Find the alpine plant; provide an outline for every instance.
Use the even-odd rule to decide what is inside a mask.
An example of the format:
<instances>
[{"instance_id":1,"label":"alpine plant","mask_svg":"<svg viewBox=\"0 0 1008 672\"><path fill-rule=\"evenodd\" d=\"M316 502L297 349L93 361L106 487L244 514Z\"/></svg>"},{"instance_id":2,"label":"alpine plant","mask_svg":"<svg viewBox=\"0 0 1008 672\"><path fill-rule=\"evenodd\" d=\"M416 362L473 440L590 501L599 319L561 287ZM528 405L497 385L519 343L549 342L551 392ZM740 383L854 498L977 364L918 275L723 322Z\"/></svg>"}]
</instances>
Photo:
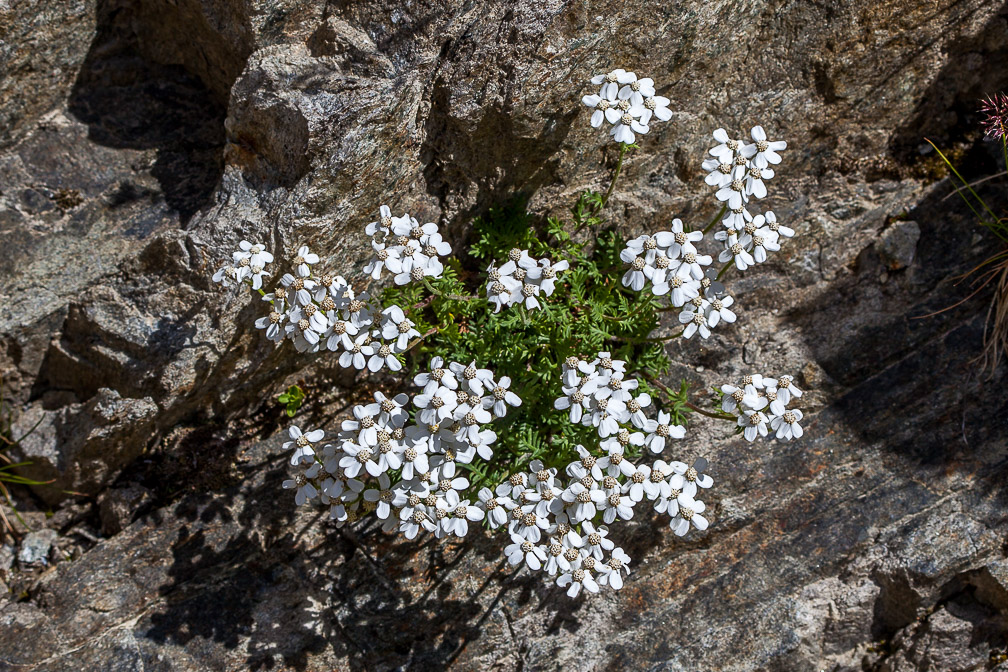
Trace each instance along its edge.
<instances>
[{"instance_id":1,"label":"alpine plant","mask_svg":"<svg viewBox=\"0 0 1008 672\"><path fill-rule=\"evenodd\" d=\"M541 352L558 364L555 389L527 385L516 390L511 377L496 372L494 360L429 358L394 397L375 392L372 403L357 405L336 430L290 426L287 444L292 475L281 485L293 491L296 504L325 506L337 526L375 515L384 530L406 536L464 537L478 526L501 532L507 562L547 576L571 596L623 587L633 561L616 543L614 528L648 507L664 518L679 537L710 524L704 496L714 483L706 458L682 461L666 457L671 446L686 437L684 401L669 393L665 405L650 382L671 390L609 350ZM435 223L425 223L381 205L378 218L364 227L373 255L362 271L372 281L382 281L414 299L399 305L355 288L303 245L291 256L289 271L278 276L268 269L275 258L260 245L245 240L212 279L226 287L247 286L261 294L264 315L254 323L276 345L288 340L299 353L329 353L341 367L375 372L402 372L409 351L446 324L428 330L420 325L435 298L463 313L482 301L490 320L514 310L527 322L570 279L569 295L585 294L579 269L588 262L567 234L545 256L521 247L499 250L470 295L447 294L443 287L465 289L455 279L459 265ZM770 140L761 126L754 126L747 140L717 128L703 168L722 210L703 231L674 218L665 229L633 238L617 254L623 265L616 276L628 293L643 293L647 309L677 313L681 338L706 337L735 323L740 308L721 281L729 270L743 271L764 261L795 233L771 212L753 213L754 204L765 196L787 143ZM721 408L709 415L732 421L746 440L801 438L803 413L791 406L803 395L791 376L753 374L721 387ZM593 92L583 97L593 128L605 125L623 153L656 122L670 119L669 99L657 94L653 80L619 69L592 78ZM544 398L557 423L566 423L583 438L565 452L550 445L522 455L507 445L505 465L493 463L507 415ZM719 220L723 227L712 236L720 250L704 254L704 237ZM594 194L585 221L593 222L606 199Z\"/></svg>"}]
</instances>

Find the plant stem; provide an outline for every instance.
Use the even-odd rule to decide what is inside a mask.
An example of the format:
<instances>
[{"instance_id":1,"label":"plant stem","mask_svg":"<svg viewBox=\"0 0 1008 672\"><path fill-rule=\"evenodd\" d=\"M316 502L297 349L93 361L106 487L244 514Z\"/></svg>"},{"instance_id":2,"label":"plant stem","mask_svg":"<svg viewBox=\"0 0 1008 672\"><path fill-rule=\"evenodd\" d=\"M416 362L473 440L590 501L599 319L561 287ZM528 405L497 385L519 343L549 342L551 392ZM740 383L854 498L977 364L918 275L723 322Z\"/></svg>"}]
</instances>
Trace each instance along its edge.
<instances>
[{"instance_id":1,"label":"plant stem","mask_svg":"<svg viewBox=\"0 0 1008 672\"><path fill-rule=\"evenodd\" d=\"M438 327L433 327L419 337L412 343L408 345L408 346L403 352L408 352L411 350L429 336L439 331Z\"/></svg>"},{"instance_id":2,"label":"plant stem","mask_svg":"<svg viewBox=\"0 0 1008 672\"><path fill-rule=\"evenodd\" d=\"M734 262L734 258L727 263L719 272L715 278L715 281L720 281L727 271L731 268L735 266Z\"/></svg>"},{"instance_id":3,"label":"plant stem","mask_svg":"<svg viewBox=\"0 0 1008 672\"><path fill-rule=\"evenodd\" d=\"M727 204L721 206L721 209L715 217L702 231L705 236L721 219L727 210Z\"/></svg>"},{"instance_id":4,"label":"plant stem","mask_svg":"<svg viewBox=\"0 0 1008 672\"><path fill-rule=\"evenodd\" d=\"M621 171L624 157L629 147L629 145L625 143L620 143L621 145L620 153L616 167L610 184L608 189L602 198L599 210L603 209L606 205L613 191Z\"/></svg>"},{"instance_id":5,"label":"plant stem","mask_svg":"<svg viewBox=\"0 0 1008 672\"><path fill-rule=\"evenodd\" d=\"M734 416L730 416L726 414L707 411L689 402L685 402L685 406L696 412L708 417L735 422L737 422L737 418Z\"/></svg>"}]
</instances>

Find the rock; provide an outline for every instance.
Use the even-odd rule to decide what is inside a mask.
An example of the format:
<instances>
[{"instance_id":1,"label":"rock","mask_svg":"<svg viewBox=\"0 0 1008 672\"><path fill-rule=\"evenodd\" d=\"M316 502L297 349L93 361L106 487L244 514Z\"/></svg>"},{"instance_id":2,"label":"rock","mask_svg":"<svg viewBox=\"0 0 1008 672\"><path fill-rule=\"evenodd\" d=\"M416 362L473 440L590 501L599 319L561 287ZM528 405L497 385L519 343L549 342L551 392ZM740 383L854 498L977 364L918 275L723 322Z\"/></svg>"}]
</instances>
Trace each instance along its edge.
<instances>
[{"instance_id":1,"label":"rock","mask_svg":"<svg viewBox=\"0 0 1008 672\"><path fill-rule=\"evenodd\" d=\"M16 552L14 546L8 544L0 545L0 579L5 580L9 580L10 572L16 556Z\"/></svg>"},{"instance_id":2,"label":"rock","mask_svg":"<svg viewBox=\"0 0 1008 672\"><path fill-rule=\"evenodd\" d=\"M42 529L27 533L22 540L18 552L18 562L22 568L27 568L39 566L45 566L49 564L49 556L50 550L58 537L58 533L50 529Z\"/></svg>"},{"instance_id":3,"label":"rock","mask_svg":"<svg viewBox=\"0 0 1008 672\"><path fill-rule=\"evenodd\" d=\"M103 534L110 536L117 534L129 524L136 513L152 500L153 494L146 488L138 484L130 484L124 487L118 487L107 491L101 494L98 499L99 511Z\"/></svg>"},{"instance_id":4,"label":"rock","mask_svg":"<svg viewBox=\"0 0 1008 672\"><path fill-rule=\"evenodd\" d=\"M351 3L115 0L15 4L0 2L0 237L7 255L0 273L0 371L17 438L36 427L11 454L34 462L24 475L54 482L34 489L52 507L76 490L96 499L110 537L54 568L0 611L0 665L32 670L178 669L757 669L966 668L1003 646L1006 436L1003 368L988 381L975 374L986 308L978 299L928 319L913 319L957 303L969 291L945 281L982 261L991 251L961 235L976 226L971 212L948 195L930 158L918 152L923 136L994 163L972 125L979 96L1008 87L1008 11L998 3L706 3L628 2L598 14L584 3L515 0ZM618 531L634 562L624 590L573 603L537 577L501 573L500 539L475 536L465 545L403 543L362 524L340 532L286 496L279 437L249 447L246 438L270 434L263 407L287 376L332 389L331 416L356 393L321 377L322 361L272 347L251 325L260 303L214 288L208 278L243 237L268 243L282 267L302 242L327 256L327 269L357 281L370 250L361 229L383 203L442 225L447 238L461 247L472 217L519 194L538 220L565 213L582 189L606 189L617 151L578 104L590 76L623 65L651 76L674 103L671 121L655 125L626 160L606 215L615 230L636 236L673 217L704 224L717 211L699 165L714 127L741 134L757 122L790 144L766 202L796 233L768 263L727 282L740 307L739 322L704 342L670 343L677 370L701 390L754 370L801 376L810 402L803 442L748 445L715 423L698 420L682 450L711 459L710 530L683 542L650 513ZM143 492L106 492L118 479L151 490ZM988 190L993 207L1008 209L1003 193Z\"/></svg>"},{"instance_id":5,"label":"rock","mask_svg":"<svg viewBox=\"0 0 1008 672\"><path fill-rule=\"evenodd\" d=\"M49 502L59 502L68 490L94 496L117 475L121 469L141 454L149 442L158 409L151 398L137 399L122 399L117 391L102 387L87 404L75 404L52 411L36 406L21 416L13 428L15 436L22 437L10 451L18 460L31 463L18 469L23 476L46 484L34 487L37 493Z\"/></svg>"},{"instance_id":6,"label":"rock","mask_svg":"<svg viewBox=\"0 0 1008 672\"><path fill-rule=\"evenodd\" d=\"M897 221L883 231L876 246L885 263L889 270L900 270L909 266L913 263L916 253L917 245L921 235L921 227L914 221Z\"/></svg>"}]
</instances>

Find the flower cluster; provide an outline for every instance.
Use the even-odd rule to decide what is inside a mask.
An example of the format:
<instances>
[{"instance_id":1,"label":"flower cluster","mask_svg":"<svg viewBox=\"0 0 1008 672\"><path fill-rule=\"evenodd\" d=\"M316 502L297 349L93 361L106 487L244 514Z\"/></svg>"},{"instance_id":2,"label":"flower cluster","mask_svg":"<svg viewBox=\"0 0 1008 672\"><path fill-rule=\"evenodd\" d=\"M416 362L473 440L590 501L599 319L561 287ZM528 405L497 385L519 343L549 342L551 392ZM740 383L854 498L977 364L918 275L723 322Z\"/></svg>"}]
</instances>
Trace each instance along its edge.
<instances>
[{"instance_id":1,"label":"flower cluster","mask_svg":"<svg viewBox=\"0 0 1008 672\"><path fill-rule=\"evenodd\" d=\"M724 203L726 215L722 222L725 229L716 233L714 238L722 243L724 249L719 256L719 262L733 261L739 271L767 260L767 251L779 251L781 238L795 235L792 229L778 224L775 214L771 211L754 216L746 209L751 200L764 198L767 194L765 182L776 175L770 166L782 162L779 153L788 145L783 141L769 142L762 126L752 127L750 134L753 142L749 143L742 139L732 139L724 129L718 129L712 134L718 145L708 150L711 157L703 161L702 168L708 172L705 182L716 188L715 198Z\"/></svg>"},{"instance_id":2,"label":"flower cluster","mask_svg":"<svg viewBox=\"0 0 1008 672\"><path fill-rule=\"evenodd\" d=\"M416 375L413 383L423 390L411 399L405 393L390 397L376 391L373 403L353 407L353 420L344 420L334 442L317 447L324 439L323 429L303 433L296 425L289 429L291 440L283 448L294 450L290 463L299 469L297 476L284 482L284 488L295 489L298 506L316 497L330 509L330 517L340 524L357 519L362 513L374 511L387 531L397 530L412 540L422 529L438 537L467 535L470 522L482 521L488 511L482 503L473 504L464 495L471 482L459 472L457 465L471 465L476 457L490 461L497 436L486 424L505 415L508 408L521 405L521 399L509 389L510 381L506 376L496 380L490 370L452 362L446 368L442 359L433 358L430 371ZM406 408L411 403L412 413Z\"/></svg>"},{"instance_id":3,"label":"flower cluster","mask_svg":"<svg viewBox=\"0 0 1008 672\"><path fill-rule=\"evenodd\" d=\"M439 258L451 253L451 245L443 240L435 223L420 224L415 218L407 214L394 218L388 206L382 205L380 209L380 219L367 225L365 231L372 238L371 245L375 256L363 269L373 279L379 279L383 269L393 274L395 283L400 286L412 282L421 282L425 278L440 278L445 268Z\"/></svg>"},{"instance_id":4,"label":"flower cluster","mask_svg":"<svg viewBox=\"0 0 1008 672\"><path fill-rule=\"evenodd\" d=\"M752 442L759 436L767 437L770 431L774 431L776 439L787 440L800 438L804 432L799 423L804 416L800 409L788 409L787 405L793 400L801 397L802 392L795 384L791 376L785 375L777 378L755 374L745 376L738 385L725 384L720 388L723 393L722 408L725 412L737 416L737 426L742 429L745 439Z\"/></svg>"},{"instance_id":5,"label":"flower cluster","mask_svg":"<svg viewBox=\"0 0 1008 672\"><path fill-rule=\"evenodd\" d=\"M653 117L664 122L672 117L669 98L657 95L653 80L649 78L638 78L634 72L629 72L623 69L617 69L605 74L596 76L591 79L591 84L600 86L599 93L583 96L582 102L594 110L591 119L591 125L598 129L605 121L611 125L610 134L617 143L632 144L635 140L635 133L646 134L650 129L649 125Z\"/></svg>"},{"instance_id":6,"label":"flower cluster","mask_svg":"<svg viewBox=\"0 0 1008 672\"><path fill-rule=\"evenodd\" d=\"M488 301L495 306L495 312L499 312L503 306L509 307L522 303L528 311L540 308L539 296L549 296L553 294L559 273L569 268L569 263L565 260L553 264L549 258L534 260L528 251L514 248L509 251L508 260L498 268L493 263L487 270L486 290Z\"/></svg>"},{"instance_id":7,"label":"flower cluster","mask_svg":"<svg viewBox=\"0 0 1008 672\"><path fill-rule=\"evenodd\" d=\"M668 300L682 327L681 336L707 338L718 324L735 322L734 301L720 280L726 271L763 262L793 230L778 223L773 211L751 216L746 205L763 197L786 142L769 142L761 126L755 126L751 142L731 139L722 128L713 134L718 143L703 165L726 215L714 238L725 246L716 260L698 249L721 215L701 232L675 218L666 229L625 242L616 235L605 253L592 260L558 222L550 221L548 244L534 235L495 238L472 256L490 261L507 249L507 260L490 264L485 283L463 284L473 273L455 260L442 261L452 250L433 223L422 224L408 213L395 218L387 205L365 229L374 255L363 268L371 280L392 279L379 301L353 289L343 276L317 273L320 257L301 246L271 293L262 289L273 257L260 245L242 241L231 262L214 275L214 282L257 290L270 311L255 323L277 345L288 339L299 352L331 351L345 368L400 371L408 350L420 368L413 395L374 393L374 403L359 404L328 440L325 430L289 427L292 477L283 482L298 504L324 505L337 526L374 514L386 530L413 539L425 531L439 538L467 536L475 523L508 534L504 552L509 564L543 572L571 596L621 588L632 558L610 538L611 527L631 519L640 503L664 516L676 536L709 527L702 492L713 485L706 458L687 463L663 456L672 441L686 437L686 408L733 422L749 442L760 436L788 440L802 437L802 412L787 405L802 394L791 377L746 376L739 385L724 385L721 413L710 413L688 403L686 382L678 395L653 377L667 362L640 345L659 317L654 300L638 301L632 293L645 291ZM583 97L596 129L607 121L623 156L654 119L670 120L669 99L656 95L654 81L619 68L591 79L599 93ZM569 309L528 314L541 308L573 261L578 268L562 278L573 297ZM593 204L588 217L594 225L612 190L603 197L591 191L574 209L575 223L587 224L581 202ZM611 314L613 305L651 311L640 320ZM517 348L490 338L527 338ZM490 425L511 413L499 437ZM483 285L487 299L461 294ZM627 268L611 265L617 251Z\"/></svg>"},{"instance_id":8,"label":"flower cluster","mask_svg":"<svg viewBox=\"0 0 1008 672\"><path fill-rule=\"evenodd\" d=\"M980 112L985 116L982 123L986 137L990 139L1008 141L1008 96L1004 93L996 93L982 100Z\"/></svg>"},{"instance_id":9,"label":"flower cluster","mask_svg":"<svg viewBox=\"0 0 1008 672\"><path fill-rule=\"evenodd\" d=\"M273 262L274 258L272 254L264 250L263 246L242 239L239 245L239 249L232 254L232 262L220 268L212 277L213 281L225 287L231 287L247 282L253 289L258 290L262 287L264 277L270 274L265 269L268 264Z\"/></svg>"}]
</instances>

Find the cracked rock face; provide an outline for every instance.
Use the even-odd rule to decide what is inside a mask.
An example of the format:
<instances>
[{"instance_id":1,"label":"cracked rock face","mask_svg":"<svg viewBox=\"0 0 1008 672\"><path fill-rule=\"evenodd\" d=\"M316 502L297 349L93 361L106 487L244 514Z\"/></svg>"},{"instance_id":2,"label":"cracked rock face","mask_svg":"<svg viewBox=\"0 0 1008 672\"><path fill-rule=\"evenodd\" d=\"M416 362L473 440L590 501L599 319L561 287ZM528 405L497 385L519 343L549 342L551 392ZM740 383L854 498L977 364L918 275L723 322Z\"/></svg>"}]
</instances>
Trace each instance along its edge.
<instances>
[{"instance_id":1,"label":"cracked rock face","mask_svg":"<svg viewBox=\"0 0 1008 672\"><path fill-rule=\"evenodd\" d=\"M990 377L978 370L987 294L925 319L969 294L951 281L998 249L941 182L922 138L956 150L971 179L998 171L993 147L976 134L976 100L1008 86L1008 5L987 0L957 2L647 2L602 7L576 2L403 2L57 0L40 9L0 0L0 236L8 257L0 272L0 370L19 445L11 454L31 461L37 496L57 510L52 529L85 531L99 541L72 562L60 562L41 578L14 567L2 578L17 589L0 612L0 665L21 669L473 669L1004 670L1008 584L1004 572L1006 415L1003 369ZM608 210L613 224L631 236L662 227L673 217L706 223L716 209L699 167L714 127L740 133L758 122L790 144L765 204L799 233L772 262L728 283L739 304L739 323L702 343L674 343L674 376L703 389L753 371L794 374L806 390L807 436L799 445L744 445L725 428L699 423L681 450L712 463L711 530L683 543L648 515L618 532L634 563L624 591L574 603L533 576L504 580L498 539L478 539L464 547L417 547L364 527L337 533L285 497L279 443L269 401L287 375L321 381L333 363L274 348L250 327L260 306L212 287L209 278L242 237L265 242L283 265L302 243L331 258L326 267L360 283L368 250L362 230L383 202L444 226L460 242L472 217L519 194L536 215L563 214L584 188L605 188L617 154L580 104L591 75L626 66L654 79L674 110L629 156ZM86 494L93 514L70 515L69 490ZM989 203L1008 208L995 182L984 184ZM353 391L355 381L343 376L336 397ZM343 405L318 402L317 418Z\"/></svg>"}]
</instances>

